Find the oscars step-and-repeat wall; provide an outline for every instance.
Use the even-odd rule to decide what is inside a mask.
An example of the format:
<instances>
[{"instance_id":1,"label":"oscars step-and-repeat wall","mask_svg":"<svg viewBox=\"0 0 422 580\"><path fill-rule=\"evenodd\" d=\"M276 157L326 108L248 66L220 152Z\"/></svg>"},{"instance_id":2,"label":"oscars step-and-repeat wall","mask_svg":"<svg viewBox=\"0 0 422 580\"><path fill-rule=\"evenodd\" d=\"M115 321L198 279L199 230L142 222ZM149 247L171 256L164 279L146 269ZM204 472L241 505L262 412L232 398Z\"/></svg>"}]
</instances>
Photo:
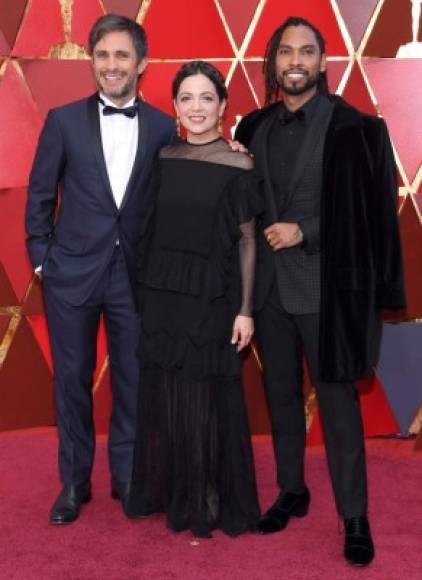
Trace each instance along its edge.
<instances>
[{"instance_id":1,"label":"oscars step-and-repeat wall","mask_svg":"<svg viewBox=\"0 0 422 580\"><path fill-rule=\"evenodd\" d=\"M386 323L380 366L373 380L360 385L366 435L374 435L406 431L422 398L421 374L422 326L419 319L422 315L422 59L421 0L40 0L0 0L0 430L49 425L54 423L52 400L52 369L39 283L34 278L25 252L23 220L28 176L40 129L48 109L85 96L95 90L85 46L89 29L98 17L107 12L121 13L134 18L145 26L149 39L150 63L139 89L147 101L172 114L169 84L180 64L189 59L200 58L212 61L226 76L229 89L229 106L225 121L225 132L228 137L240 116L263 104L262 58L266 43L273 30L289 15L304 16L320 28L327 40L328 70L331 91L336 92L363 111L384 116L389 128L397 163L401 196L398 208L402 230L409 304L406 313L400 313L401 324ZM258 360L251 351L245 360L245 382L253 432L260 433L269 430ZM105 338L102 330L98 339L98 361L94 383L95 410L98 432L106 430L110 404L109 374ZM321 441L316 399L308 382L306 407L310 442Z\"/></svg>"}]
</instances>

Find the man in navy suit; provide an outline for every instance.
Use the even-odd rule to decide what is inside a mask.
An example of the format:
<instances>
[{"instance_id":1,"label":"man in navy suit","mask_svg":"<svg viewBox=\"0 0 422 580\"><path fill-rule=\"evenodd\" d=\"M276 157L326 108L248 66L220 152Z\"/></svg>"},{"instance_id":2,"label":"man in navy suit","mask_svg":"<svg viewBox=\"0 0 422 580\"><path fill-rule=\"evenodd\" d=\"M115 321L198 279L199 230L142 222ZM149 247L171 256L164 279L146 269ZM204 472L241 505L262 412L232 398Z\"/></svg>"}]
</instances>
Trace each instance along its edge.
<instances>
[{"instance_id":1,"label":"man in navy suit","mask_svg":"<svg viewBox=\"0 0 422 580\"><path fill-rule=\"evenodd\" d=\"M137 250L147 206L147 189L154 160L158 151L175 138L175 126L171 118L137 99L137 83L147 64L147 43L144 29L129 18L110 14L100 18L91 29L89 44L94 72L99 92L93 96L50 111L41 134L30 178L26 217L28 251L34 268L43 281L44 301L54 365L54 383L59 445L59 467L63 488L51 509L50 524L68 524L77 519L82 504L91 500L91 476L95 447L92 396L93 373L96 362L96 340L100 316L104 316L107 335L113 394L113 402L109 433L109 453L112 497L120 499L124 510L130 487L135 429L136 392L138 384L138 364L136 355L139 337L139 321L134 302Z\"/></svg>"}]
</instances>

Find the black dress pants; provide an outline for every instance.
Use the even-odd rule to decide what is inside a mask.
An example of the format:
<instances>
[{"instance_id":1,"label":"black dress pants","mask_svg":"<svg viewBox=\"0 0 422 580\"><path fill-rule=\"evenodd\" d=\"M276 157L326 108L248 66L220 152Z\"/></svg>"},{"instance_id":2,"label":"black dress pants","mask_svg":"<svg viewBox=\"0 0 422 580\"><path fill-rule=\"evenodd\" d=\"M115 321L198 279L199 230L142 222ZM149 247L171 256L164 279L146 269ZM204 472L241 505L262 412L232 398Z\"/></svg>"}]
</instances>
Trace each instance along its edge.
<instances>
[{"instance_id":1,"label":"black dress pants","mask_svg":"<svg viewBox=\"0 0 422 580\"><path fill-rule=\"evenodd\" d=\"M362 422L359 399L355 383L349 382L329 383L318 381L318 340L319 314L296 315L287 313L281 304L275 283L263 308L256 316L256 334L264 371L264 379L272 426L274 450L276 459L278 484L283 491L301 493L304 489L304 456L306 437L303 389L302 353L306 355L310 371L316 390L324 436L329 469L338 512L344 518L364 515L367 510L367 483L365 453Z\"/></svg>"}]
</instances>

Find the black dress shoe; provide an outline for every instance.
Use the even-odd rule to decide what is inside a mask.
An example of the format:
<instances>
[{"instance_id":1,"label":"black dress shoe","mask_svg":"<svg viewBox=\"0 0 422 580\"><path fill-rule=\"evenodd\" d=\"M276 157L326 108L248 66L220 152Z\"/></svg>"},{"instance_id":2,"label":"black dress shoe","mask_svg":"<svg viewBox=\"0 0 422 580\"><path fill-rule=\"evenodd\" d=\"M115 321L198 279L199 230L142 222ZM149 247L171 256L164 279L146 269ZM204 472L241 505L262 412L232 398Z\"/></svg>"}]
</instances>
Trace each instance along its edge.
<instances>
[{"instance_id":1,"label":"black dress shoe","mask_svg":"<svg viewBox=\"0 0 422 580\"><path fill-rule=\"evenodd\" d=\"M344 555L347 562L354 566L360 567L367 566L373 560L375 551L371 535L369 523L367 517L363 516L346 519L344 520L345 526L345 534Z\"/></svg>"},{"instance_id":2,"label":"black dress shoe","mask_svg":"<svg viewBox=\"0 0 422 580\"><path fill-rule=\"evenodd\" d=\"M92 497L91 492L91 486L89 482L88 483L78 484L69 484L64 486L52 507L49 519L51 525L59 525L70 524L78 518L80 511L81 505L90 501Z\"/></svg>"},{"instance_id":3,"label":"black dress shoe","mask_svg":"<svg viewBox=\"0 0 422 580\"><path fill-rule=\"evenodd\" d=\"M128 508L129 500L131 489L131 482L120 482L113 479L111 483L111 496L113 499L120 500L124 513L128 516Z\"/></svg>"},{"instance_id":4,"label":"black dress shoe","mask_svg":"<svg viewBox=\"0 0 422 580\"><path fill-rule=\"evenodd\" d=\"M271 508L259 519L256 527L257 531L263 534L268 534L283 530L286 526L291 516L299 517L303 517L307 515L310 501L310 495L309 491L306 487L302 494L297 494L289 492L281 493Z\"/></svg>"}]
</instances>

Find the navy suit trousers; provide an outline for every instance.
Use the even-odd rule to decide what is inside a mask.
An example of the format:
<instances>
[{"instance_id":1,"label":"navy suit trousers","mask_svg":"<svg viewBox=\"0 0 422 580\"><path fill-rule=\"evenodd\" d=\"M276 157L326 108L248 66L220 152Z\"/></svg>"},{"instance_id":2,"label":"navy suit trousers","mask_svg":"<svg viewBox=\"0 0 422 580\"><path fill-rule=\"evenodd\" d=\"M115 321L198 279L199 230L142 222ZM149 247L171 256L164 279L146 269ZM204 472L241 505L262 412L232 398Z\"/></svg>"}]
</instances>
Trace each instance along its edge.
<instances>
[{"instance_id":1,"label":"navy suit trousers","mask_svg":"<svg viewBox=\"0 0 422 580\"><path fill-rule=\"evenodd\" d=\"M131 480L136 421L136 406L139 370L137 357L140 329L139 317L136 311L122 251L117 245L112 259L91 296L84 304L78 306L68 305L54 289L54 279L45 278L44 283L44 298L54 366L54 382L57 424L59 436L59 467L61 479L64 484L79 483L90 479L95 451L95 431L93 419L93 375L96 364L96 346L98 329L101 315L103 315L106 329L112 388L112 413L110 422L108 446L112 478L123 483Z\"/></svg>"}]
</instances>

